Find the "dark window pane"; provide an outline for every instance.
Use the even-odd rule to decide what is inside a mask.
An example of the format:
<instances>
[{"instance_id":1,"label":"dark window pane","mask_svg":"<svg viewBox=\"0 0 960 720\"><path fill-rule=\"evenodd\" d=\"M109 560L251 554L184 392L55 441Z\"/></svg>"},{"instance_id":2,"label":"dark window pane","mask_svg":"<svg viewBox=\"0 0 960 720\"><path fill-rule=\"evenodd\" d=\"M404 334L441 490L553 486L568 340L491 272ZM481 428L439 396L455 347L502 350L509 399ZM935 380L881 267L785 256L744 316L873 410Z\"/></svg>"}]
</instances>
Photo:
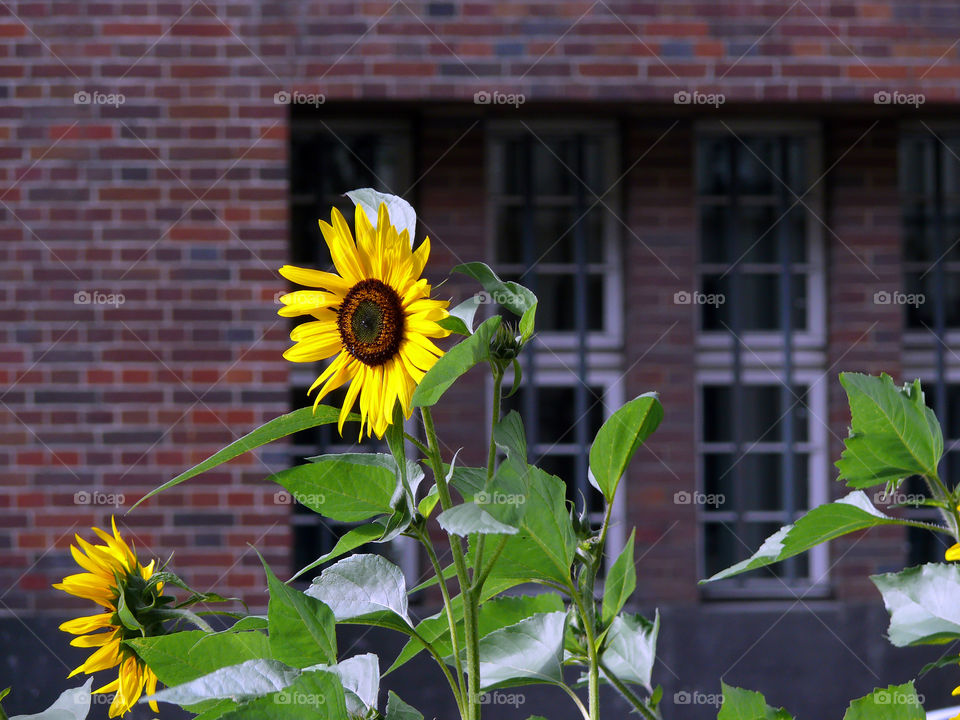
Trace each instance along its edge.
<instances>
[{"instance_id":1,"label":"dark window pane","mask_svg":"<svg viewBox=\"0 0 960 720\"><path fill-rule=\"evenodd\" d=\"M708 453L704 455L704 494L719 500L712 505L707 504L704 509L708 511L776 511L784 509L782 473L784 456L778 453L764 453L752 452L744 455L734 467L734 455L726 453ZM808 500L808 456L803 453L794 453L794 476L793 509L798 510L806 509ZM744 497L737 498L735 483L735 470L743 479Z\"/></svg>"},{"instance_id":2,"label":"dark window pane","mask_svg":"<svg viewBox=\"0 0 960 720\"><path fill-rule=\"evenodd\" d=\"M780 293L781 275L772 273L741 272L737 274L708 273L702 276L701 282L704 299L700 307L702 330L735 330L733 321L734 303L739 303L741 331L771 331L780 329ZM806 275L795 272L791 286L792 330L799 331L807 329L807 288ZM719 298L715 303L709 298Z\"/></svg>"},{"instance_id":3,"label":"dark window pane","mask_svg":"<svg viewBox=\"0 0 960 720\"><path fill-rule=\"evenodd\" d=\"M740 194L760 194L765 195L772 194L776 189L776 179L772 171L774 162L773 155L775 145L773 138L746 138L744 144L734 139L738 145L736 149L738 182Z\"/></svg>"},{"instance_id":4,"label":"dark window pane","mask_svg":"<svg viewBox=\"0 0 960 720\"><path fill-rule=\"evenodd\" d=\"M700 144L700 154L698 166L699 173L698 186L700 194L707 195L721 195L730 192L730 144L726 138L704 138Z\"/></svg>"},{"instance_id":5,"label":"dark window pane","mask_svg":"<svg viewBox=\"0 0 960 720\"><path fill-rule=\"evenodd\" d=\"M795 386L792 394L788 394L788 407L783 407L781 400L781 385L742 385L740 389L742 438L743 442L781 442L788 409L793 414L794 438L796 442L806 442L808 434L808 411L806 407L806 389L801 386ZM705 442L734 442L734 391L732 386L706 385L702 389L703 405L703 437Z\"/></svg>"}]
</instances>

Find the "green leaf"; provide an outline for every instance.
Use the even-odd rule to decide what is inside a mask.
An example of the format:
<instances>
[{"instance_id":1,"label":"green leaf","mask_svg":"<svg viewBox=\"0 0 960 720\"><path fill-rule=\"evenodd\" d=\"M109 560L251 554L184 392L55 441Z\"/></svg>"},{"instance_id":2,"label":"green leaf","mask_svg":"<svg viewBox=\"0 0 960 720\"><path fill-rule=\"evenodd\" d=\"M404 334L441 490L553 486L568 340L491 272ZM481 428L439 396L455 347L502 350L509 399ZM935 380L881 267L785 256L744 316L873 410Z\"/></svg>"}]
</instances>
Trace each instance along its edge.
<instances>
[{"instance_id":1,"label":"green leaf","mask_svg":"<svg viewBox=\"0 0 960 720\"><path fill-rule=\"evenodd\" d=\"M526 435L522 419L517 411L512 410L499 421L494 428L494 440L497 446L505 452L509 460L525 467L527 463L527 450Z\"/></svg>"},{"instance_id":2,"label":"green leaf","mask_svg":"<svg viewBox=\"0 0 960 720\"><path fill-rule=\"evenodd\" d=\"M337 651L334 615L330 608L322 602L280 582L261 556L267 578L270 597L268 608L269 636L270 647L273 658L293 667L302 668L321 663L331 664L336 662Z\"/></svg>"},{"instance_id":3,"label":"green leaf","mask_svg":"<svg viewBox=\"0 0 960 720\"><path fill-rule=\"evenodd\" d=\"M507 596L495 598L482 603L479 608L478 623L478 637L482 638L494 631L513 624L537 614L564 611L564 600L556 593L542 593L537 595L527 596ZM432 644L440 656L451 655L453 650L445 610L421 621L416 627L417 634ZM417 638L411 638L385 674L389 674L403 665L426 648ZM462 605L462 598L458 596L453 599L455 614L459 619L456 626L460 647L464 647L463 614L459 612Z\"/></svg>"},{"instance_id":4,"label":"green leaf","mask_svg":"<svg viewBox=\"0 0 960 720\"><path fill-rule=\"evenodd\" d=\"M472 262L455 266L451 271L464 274L478 281L490 295L492 300L521 318L526 311L537 303L537 298L530 290L512 281L504 282L497 276L489 266L480 262Z\"/></svg>"},{"instance_id":5,"label":"green leaf","mask_svg":"<svg viewBox=\"0 0 960 720\"><path fill-rule=\"evenodd\" d=\"M517 528L500 522L484 509L470 501L453 507L443 512L437 517L437 521L444 530L450 534L465 537L475 533L480 534L497 534L512 535L518 532Z\"/></svg>"},{"instance_id":6,"label":"green leaf","mask_svg":"<svg viewBox=\"0 0 960 720\"><path fill-rule=\"evenodd\" d=\"M894 484L909 476L920 475L932 478L937 477L937 468L943 453L943 438L940 426L933 411L925 405L919 379L898 389L887 374L877 377L855 373L842 373L839 378L848 395L851 413L851 428L840 460L835 463L839 471L839 479L845 480L850 487L865 488L884 483Z\"/></svg>"},{"instance_id":7,"label":"green leaf","mask_svg":"<svg viewBox=\"0 0 960 720\"><path fill-rule=\"evenodd\" d=\"M222 720L259 720L263 718L283 718L283 720L347 720L348 716L345 701L345 693L336 674L321 670L305 671L283 690L260 697L245 704L223 717Z\"/></svg>"},{"instance_id":8,"label":"green leaf","mask_svg":"<svg viewBox=\"0 0 960 720\"><path fill-rule=\"evenodd\" d=\"M493 316L482 323L474 334L457 344L443 355L424 376L412 395L412 407L428 407L434 405L454 382L476 365L487 360L489 356L491 338L501 322L500 316Z\"/></svg>"},{"instance_id":9,"label":"green leaf","mask_svg":"<svg viewBox=\"0 0 960 720\"><path fill-rule=\"evenodd\" d=\"M656 430L663 417L663 409L657 394L652 392L641 395L625 404L606 420L598 432L590 449L589 463L594 485L604 496L608 502L612 502L620 480L638 447Z\"/></svg>"},{"instance_id":10,"label":"green leaf","mask_svg":"<svg viewBox=\"0 0 960 720\"><path fill-rule=\"evenodd\" d=\"M467 336L472 335L474 321L477 310L481 303L481 296L474 295L450 310L448 317L438 322L442 327L455 333Z\"/></svg>"},{"instance_id":11,"label":"green leaf","mask_svg":"<svg viewBox=\"0 0 960 720\"><path fill-rule=\"evenodd\" d=\"M635 529L633 529L625 546L611 567L605 582L602 604L602 621L606 626L623 607L636 587L636 570L634 562Z\"/></svg>"},{"instance_id":12,"label":"green leaf","mask_svg":"<svg viewBox=\"0 0 960 720\"><path fill-rule=\"evenodd\" d=\"M370 458L373 453L344 454L340 455L327 455L311 459L311 463L292 467L268 478L286 488L297 502L320 514L341 522L351 522L365 520L380 514L393 514L393 508L391 504L397 485L396 472L384 464L383 457L394 459L388 456Z\"/></svg>"},{"instance_id":13,"label":"green leaf","mask_svg":"<svg viewBox=\"0 0 960 720\"><path fill-rule=\"evenodd\" d=\"M143 635L145 634L143 626L137 619L127 605L126 598L124 593L120 593L118 597L117 612L118 617L121 623L126 629L136 631Z\"/></svg>"},{"instance_id":14,"label":"green leaf","mask_svg":"<svg viewBox=\"0 0 960 720\"><path fill-rule=\"evenodd\" d=\"M222 449L207 459L148 493L130 508L131 511L148 499L161 492L241 455L255 448L303 430L318 426L337 422L341 409L319 404L315 410L311 408L303 408L276 418L268 422ZM359 416L351 414L350 420L358 420Z\"/></svg>"},{"instance_id":15,"label":"green leaf","mask_svg":"<svg viewBox=\"0 0 960 720\"><path fill-rule=\"evenodd\" d=\"M357 554L344 559L327 568L306 591L307 595L321 600L331 608L337 621L360 618L372 614L387 612L400 618L412 627L407 612L408 605L405 582L401 569L381 556L369 554Z\"/></svg>"},{"instance_id":16,"label":"green leaf","mask_svg":"<svg viewBox=\"0 0 960 720\"><path fill-rule=\"evenodd\" d=\"M373 523L353 528L340 537L332 550L298 571L289 581L296 579L305 573L331 560L341 556L369 542L376 542L381 539L384 533L384 526Z\"/></svg>"},{"instance_id":17,"label":"green leaf","mask_svg":"<svg viewBox=\"0 0 960 720\"><path fill-rule=\"evenodd\" d=\"M418 504L418 512L426 518L429 518L437 504L439 500L439 491L437 485L433 485L430 489L426 496L423 497Z\"/></svg>"},{"instance_id":18,"label":"green leaf","mask_svg":"<svg viewBox=\"0 0 960 720\"><path fill-rule=\"evenodd\" d=\"M570 574L577 543L566 503L566 483L534 466L529 466L525 475L526 486L524 495L516 500L524 505L519 534L509 536L503 551L489 576L490 580L509 579L516 583L549 581L568 588L571 584ZM487 548L483 561L488 561L487 553L492 554L493 550ZM481 561L474 559L474 567L482 566Z\"/></svg>"},{"instance_id":19,"label":"green leaf","mask_svg":"<svg viewBox=\"0 0 960 720\"><path fill-rule=\"evenodd\" d=\"M391 224L397 229L398 233L408 232L411 247L414 241L417 217L414 209L408 201L396 195L385 193L369 188L362 188L346 192L345 195L351 199L355 206L362 206L372 226L377 228L379 208L382 203L386 205Z\"/></svg>"},{"instance_id":20,"label":"green leaf","mask_svg":"<svg viewBox=\"0 0 960 720\"><path fill-rule=\"evenodd\" d=\"M763 694L730 686L722 682L723 701L717 720L793 720L792 716L784 709L774 709L767 704Z\"/></svg>"},{"instance_id":21,"label":"green leaf","mask_svg":"<svg viewBox=\"0 0 960 720\"><path fill-rule=\"evenodd\" d=\"M378 656L370 653L354 656L335 665L328 666L318 665L308 670L320 669L329 671L338 677L345 692L347 712L351 717L364 717L369 709L376 709L379 690L380 677Z\"/></svg>"},{"instance_id":22,"label":"green leaf","mask_svg":"<svg viewBox=\"0 0 960 720\"><path fill-rule=\"evenodd\" d=\"M871 576L873 582L881 593L890 617L888 636L891 643L898 647L927 644L941 644L960 638L960 605L956 602L960 594L960 566L953 564L942 564L932 563L906 569L898 573L890 573Z\"/></svg>"},{"instance_id":23,"label":"green leaf","mask_svg":"<svg viewBox=\"0 0 960 720\"><path fill-rule=\"evenodd\" d=\"M162 683L168 686L175 686L201 677L217 669L238 664L247 660L272 657L267 635L257 631L211 633L195 630L127 640L126 644L132 647L140 658L155 672Z\"/></svg>"},{"instance_id":24,"label":"green leaf","mask_svg":"<svg viewBox=\"0 0 960 720\"><path fill-rule=\"evenodd\" d=\"M479 641L479 661L480 689L541 682L552 683L562 682L563 640L567 615L564 611L534 615L517 623L492 632Z\"/></svg>"},{"instance_id":25,"label":"green leaf","mask_svg":"<svg viewBox=\"0 0 960 720\"><path fill-rule=\"evenodd\" d=\"M83 686L62 692L56 701L44 711L34 714L26 714L13 716L8 720L84 720L89 713L91 702L91 689L94 678L89 678ZM6 695L5 691L0 697L0 699Z\"/></svg>"},{"instance_id":26,"label":"green leaf","mask_svg":"<svg viewBox=\"0 0 960 720\"><path fill-rule=\"evenodd\" d=\"M640 615L626 614L613 618L605 640L605 646L600 657L604 667L624 682L643 685L647 690L651 690L651 675L656 656L656 645L659 629L659 615L651 622Z\"/></svg>"},{"instance_id":27,"label":"green leaf","mask_svg":"<svg viewBox=\"0 0 960 720\"><path fill-rule=\"evenodd\" d=\"M912 682L896 686L891 685L884 689L877 689L865 697L852 701L844 716L843 720L925 720L926 715Z\"/></svg>"},{"instance_id":28,"label":"green leaf","mask_svg":"<svg viewBox=\"0 0 960 720\"><path fill-rule=\"evenodd\" d=\"M524 343L528 341L533 335L535 327L535 318L538 303L536 301L524 311L519 322L519 327L521 338Z\"/></svg>"},{"instance_id":29,"label":"green leaf","mask_svg":"<svg viewBox=\"0 0 960 720\"><path fill-rule=\"evenodd\" d=\"M386 710L386 720L424 720L424 716L412 706L408 704L401 699L392 690L388 692L388 700Z\"/></svg>"},{"instance_id":30,"label":"green leaf","mask_svg":"<svg viewBox=\"0 0 960 720\"><path fill-rule=\"evenodd\" d=\"M242 700L251 699L279 691L291 684L300 675L300 671L275 660L255 659L238 664L218 669L191 681L161 690L145 700L151 700L182 705L192 705L206 701L223 699Z\"/></svg>"},{"instance_id":31,"label":"green leaf","mask_svg":"<svg viewBox=\"0 0 960 720\"><path fill-rule=\"evenodd\" d=\"M811 510L794 524L784 526L766 540L753 556L730 567L701 582L710 582L726 578L780 561L806 551L815 546L851 532L882 525L904 525L904 521L884 514L878 511L862 491L853 491L843 498L832 503L821 505Z\"/></svg>"}]
</instances>

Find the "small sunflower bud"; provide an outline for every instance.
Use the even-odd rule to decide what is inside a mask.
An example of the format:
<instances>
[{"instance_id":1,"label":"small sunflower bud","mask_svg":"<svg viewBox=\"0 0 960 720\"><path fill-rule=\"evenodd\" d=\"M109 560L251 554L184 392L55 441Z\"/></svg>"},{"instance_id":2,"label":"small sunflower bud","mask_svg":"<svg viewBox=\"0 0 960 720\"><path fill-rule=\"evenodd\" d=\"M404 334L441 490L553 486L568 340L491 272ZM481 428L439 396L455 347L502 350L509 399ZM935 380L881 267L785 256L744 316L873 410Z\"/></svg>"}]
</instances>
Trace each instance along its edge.
<instances>
[{"instance_id":1,"label":"small sunflower bud","mask_svg":"<svg viewBox=\"0 0 960 720\"><path fill-rule=\"evenodd\" d=\"M494 361L505 365L518 357L523 346L517 327L511 323L502 322L498 328L490 344L491 357Z\"/></svg>"}]
</instances>

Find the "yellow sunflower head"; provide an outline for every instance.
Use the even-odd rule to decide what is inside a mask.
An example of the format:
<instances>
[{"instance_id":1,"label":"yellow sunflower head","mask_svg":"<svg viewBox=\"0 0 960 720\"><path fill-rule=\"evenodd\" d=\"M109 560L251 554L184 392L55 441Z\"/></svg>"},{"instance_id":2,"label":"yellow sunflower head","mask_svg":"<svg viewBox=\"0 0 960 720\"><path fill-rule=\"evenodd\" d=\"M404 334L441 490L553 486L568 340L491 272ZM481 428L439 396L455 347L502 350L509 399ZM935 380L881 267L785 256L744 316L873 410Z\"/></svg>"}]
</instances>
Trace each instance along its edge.
<instances>
[{"instance_id":1,"label":"yellow sunflower head","mask_svg":"<svg viewBox=\"0 0 960 720\"><path fill-rule=\"evenodd\" d=\"M81 672L88 674L119 666L118 678L93 692L100 693L116 693L108 711L111 718L124 715L138 701L145 687L148 696L156 691L157 676L122 642L133 637L149 636L163 632L160 623L143 623L144 614L138 614L137 609L161 604L166 601L161 597L163 582L150 582L154 572L154 561L145 566L140 564L132 547L127 544L118 532L115 520L111 518L113 535L94 527L93 532L103 541L103 545L91 544L76 535L77 546L71 545L71 552L75 560L86 572L70 575L52 586L75 596L93 601L104 608L104 612L67 621L60 625L60 629L78 636L71 641L71 645L96 649L85 662L70 673L70 677ZM133 629L120 618L121 606L142 628ZM156 703L150 702L150 707L157 713Z\"/></svg>"},{"instance_id":2,"label":"yellow sunflower head","mask_svg":"<svg viewBox=\"0 0 960 720\"><path fill-rule=\"evenodd\" d=\"M332 223L318 222L333 259L336 274L284 265L279 272L290 281L319 290L292 292L280 298L284 305L278 313L286 317L309 315L316 319L299 325L290 333L295 345L284 353L284 358L296 362L314 362L336 356L311 387L309 393L320 387L315 404L333 390L351 380L337 425L342 435L343 424L359 397L360 431L381 438L392 421L394 408L398 400L406 418L411 414L411 396L424 375L443 353L430 339L446 337L450 333L437 323L448 316L448 302L430 299L431 286L420 277L429 256L429 237L413 251L408 230L400 232L391 223L386 204L381 203L375 228L361 205L357 205L355 215L356 242L340 211L332 209Z\"/></svg>"}]
</instances>

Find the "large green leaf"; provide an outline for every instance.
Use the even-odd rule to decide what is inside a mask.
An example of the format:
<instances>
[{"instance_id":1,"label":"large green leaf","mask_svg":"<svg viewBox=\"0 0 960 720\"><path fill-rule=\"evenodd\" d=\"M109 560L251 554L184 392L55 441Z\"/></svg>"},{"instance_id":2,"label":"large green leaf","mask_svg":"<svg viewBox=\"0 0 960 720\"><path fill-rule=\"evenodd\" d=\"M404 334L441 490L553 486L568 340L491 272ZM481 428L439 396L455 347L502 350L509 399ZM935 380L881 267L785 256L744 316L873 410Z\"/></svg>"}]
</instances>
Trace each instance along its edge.
<instances>
[{"instance_id":1,"label":"large green leaf","mask_svg":"<svg viewBox=\"0 0 960 720\"><path fill-rule=\"evenodd\" d=\"M500 316L493 316L482 323L473 334L456 345L440 357L419 383L412 397L412 407L428 407L434 405L444 393L456 380L478 364L487 360L490 353L490 342L501 322Z\"/></svg>"},{"instance_id":2,"label":"large green leaf","mask_svg":"<svg viewBox=\"0 0 960 720\"><path fill-rule=\"evenodd\" d=\"M330 608L321 601L289 586L279 581L264 561L270 597L268 606L269 640L273 658L296 668L302 668L321 663L332 664L336 662L337 650L334 614Z\"/></svg>"},{"instance_id":3,"label":"large green leaf","mask_svg":"<svg viewBox=\"0 0 960 720\"><path fill-rule=\"evenodd\" d=\"M9 720L84 720L89 713L91 702L91 689L93 681L91 676L83 686L67 690L61 693L57 700L45 710L39 713L18 715L10 717ZM0 694L0 699L7 693Z\"/></svg>"},{"instance_id":4,"label":"large green leaf","mask_svg":"<svg viewBox=\"0 0 960 720\"><path fill-rule=\"evenodd\" d=\"M146 699L182 705L193 705L210 700L228 699L241 701L258 697L282 690L294 682L300 676L301 671L276 660L257 659L218 669L191 681L157 691L154 695Z\"/></svg>"},{"instance_id":5,"label":"large green leaf","mask_svg":"<svg viewBox=\"0 0 960 720\"><path fill-rule=\"evenodd\" d=\"M305 671L283 690L257 698L222 716L222 720L261 720L265 718L283 718L283 720L347 720L348 716L345 701L345 692L337 675L332 672L318 670Z\"/></svg>"},{"instance_id":6,"label":"large green leaf","mask_svg":"<svg viewBox=\"0 0 960 720\"><path fill-rule=\"evenodd\" d=\"M589 464L594 483L609 503L613 501L620 480L627 466L638 448L658 427L663 417L663 409L657 394L652 392L641 395L625 404L606 420L598 432L590 449Z\"/></svg>"},{"instance_id":7,"label":"large green leaf","mask_svg":"<svg viewBox=\"0 0 960 720\"><path fill-rule=\"evenodd\" d=\"M491 599L481 604L478 617L478 637L483 637L496 630L516 623L535 614L563 611L564 607L563 599L555 593L544 593L531 596L507 596ZM442 657L452 654L452 645L445 611L442 611L417 623L416 630L418 635L430 643ZM385 675L389 674L403 665L425 649L419 639L411 637ZM459 619L456 626L460 648L464 646L465 637L463 627L461 598L458 596L453 599L455 614Z\"/></svg>"},{"instance_id":8,"label":"large green leaf","mask_svg":"<svg viewBox=\"0 0 960 720\"><path fill-rule=\"evenodd\" d=\"M343 522L366 520L376 515L393 513L392 501L397 487L396 472L381 458L366 457L375 454L358 453L354 454L329 455L316 458L310 463L293 467L267 478L285 487L299 503L324 516ZM393 457L383 455L393 463Z\"/></svg>"},{"instance_id":9,"label":"large green leaf","mask_svg":"<svg viewBox=\"0 0 960 720\"><path fill-rule=\"evenodd\" d=\"M932 563L906 569L898 573L892 573L870 576L872 580L882 594L885 606L890 614L888 636L891 643L898 647L913 645L946 643L960 638L960 566L953 564L942 564Z\"/></svg>"},{"instance_id":10,"label":"large green leaf","mask_svg":"<svg viewBox=\"0 0 960 720\"><path fill-rule=\"evenodd\" d=\"M337 422L340 409L320 404L315 408L303 408L276 418L230 444L207 459L148 493L129 509L132 510L149 498L165 490L241 455L255 448L303 430L318 426ZM355 415L351 415L351 419L360 419Z\"/></svg>"},{"instance_id":11,"label":"large green leaf","mask_svg":"<svg viewBox=\"0 0 960 720\"><path fill-rule=\"evenodd\" d=\"M344 559L327 568L306 591L307 595L321 600L331 608L337 621L360 618L373 614L386 613L397 616L412 628L407 612L408 604L405 581L401 570L380 555L358 554Z\"/></svg>"},{"instance_id":12,"label":"large green leaf","mask_svg":"<svg viewBox=\"0 0 960 720\"><path fill-rule=\"evenodd\" d=\"M624 548L611 567L606 577L602 602L602 612L601 619L604 624L608 624L622 608L636 587L636 569L634 563L635 530L634 528Z\"/></svg>"},{"instance_id":13,"label":"large green leaf","mask_svg":"<svg viewBox=\"0 0 960 720\"><path fill-rule=\"evenodd\" d=\"M518 532L517 528L499 521L484 509L473 502L468 502L453 507L443 512L437 517L437 521L442 528L450 534L466 537L472 534L497 534L512 535Z\"/></svg>"},{"instance_id":14,"label":"large green leaf","mask_svg":"<svg viewBox=\"0 0 960 720\"><path fill-rule=\"evenodd\" d=\"M405 702L391 690L388 693L388 700L386 710L386 720L424 720L424 716L412 706Z\"/></svg>"},{"instance_id":15,"label":"large green leaf","mask_svg":"<svg viewBox=\"0 0 960 720\"><path fill-rule=\"evenodd\" d=\"M566 483L534 466L529 466L525 475L526 485L524 495L516 500L522 501L524 511L520 524L520 532L509 537L503 551L489 576L490 580L509 579L517 582L548 581L568 588L571 582L570 575L577 543L566 502ZM487 562L493 551L488 544L482 561ZM482 566L479 561L474 561L474 567Z\"/></svg>"},{"instance_id":16,"label":"large green leaf","mask_svg":"<svg viewBox=\"0 0 960 720\"><path fill-rule=\"evenodd\" d=\"M884 689L877 689L865 697L852 701L842 720L923 720L927 717L912 682L897 686L891 685Z\"/></svg>"},{"instance_id":17,"label":"large green leaf","mask_svg":"<svg viewBox=\"0 0 960 720\"><path fill-rule=\"evenodd\" d=\"M604 668L624 682L642 685L651 691L651 675L656 656L656 646L659 629L659 614L652 623L640 615L624 614L614 618L607 634L601 658Z\"/></svg>"},{"instance_id":18,"label":"large green leaf","mask_svg":"<svg viewBox=\"0 0 960 720\"><path fill-rule=\"evenodd\" d=\"M919 379L898 389L887 374L877 377L855 373L842 373L840 379L848 395L851 413L851 428L840 460L836 462L840 479L845 481L849 487L865 488L884 483L896 483L912 475L937 477L937 468L943 452L943 438L940 426L932 410L925 405Z\"/></svg>"},{"instance_id":19,"label":"large green leaf","mask_svg":"<svg viewBox=\"0 0 960 720\"><path fill-rule=\"evenodd\" d=\"M175 686L201 677L217 669L241 663L248 660L272 657L267 635L257 631L212 633L196 630L142 638L137 638L126 641L157 675L160 681L167 686Z\"/></svg>"},{"instance_id":20,"label":"large green leaf","mask_svg":"<svg viewBox=\"0 0 960 720\"><path fill-rule=\"evenodd\" d=\"M512 281L503 282L490 267L481 262L472 262L455 266L451 271L464 274L478 281L490 297L483 300L495 302L518 316L523 316L525 312L536 305L538 299L530 290ZM528 321L532 323L532 318Z\"/></svg>"},{"instance_id":21,"label":"large green leaf","mask_svg":"<svg viewBox=\"0 0 960 720\"><path fill-rule=\"evenodd\" d=\"M880 525L903 525L905 521L882 514L862 491L854 491L835 502L819 506L811 510L794 524L784 526L766 540L753 556L734 565L701 582L710 582L726 578L780 561L803 552L817 545L849 533Z\"/></svg>"},{"instance_id":22,"label":"large green leaf","mask_svg":"<svg viewBox=\"0 0 960 720\"><path fill-rule=\"evenodd\" d=\"M722 704L717 720L793 720L792 716L785 710L772 708L767 704L763 694L730 686L722 682Z\"/></svg>"},{"instance_id":23,"label":"large green leaf","mask_svg":"<svg viewBox=\"0 0 960 720\"><path fill-rule=\"evenodd\" d=\"M567 615L564 611L533 615L515 624L496 630L479 641L479 660L480 689L541 682L548 683L558 683L562 681L563 640Z\"/></svg>"},{"instance_id":24,"label":"large green leaf","mask_svg":"<svg viewBox=\"0 0 960 720\"><path fill-rule=\"evenodd\" d=\"M494 428L493 434L496 445L505 452L509 460L525 468L527 461L527 448L526 435L521 416L517 411L513 410L499 420Z\"/></svg>"}]
</instances>

